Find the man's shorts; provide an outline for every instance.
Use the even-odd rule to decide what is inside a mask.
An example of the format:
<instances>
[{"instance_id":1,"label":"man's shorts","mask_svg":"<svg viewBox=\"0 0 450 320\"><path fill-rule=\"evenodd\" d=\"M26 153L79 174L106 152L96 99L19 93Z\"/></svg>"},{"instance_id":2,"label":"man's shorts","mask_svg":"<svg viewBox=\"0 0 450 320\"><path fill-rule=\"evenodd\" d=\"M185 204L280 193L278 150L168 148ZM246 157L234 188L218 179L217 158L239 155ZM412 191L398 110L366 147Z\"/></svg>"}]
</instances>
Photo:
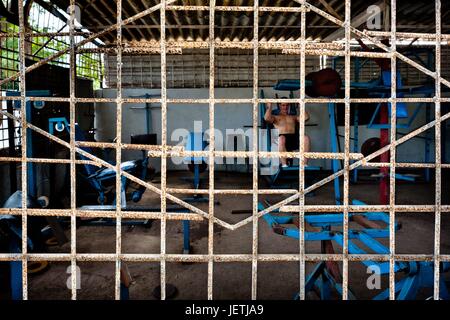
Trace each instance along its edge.
<instances>
[{"instance_id":1,"label":"man's shorts","mask_svg":"<svg viewBox=\"0 0 450 320\"><path fill-rule=\"evenodd\" d=\"M296 134L279 134L279 136L284 136L285 138L285 142L286 150L289 151L294 151L299 149L299 136Z\"/></svg>"}]
</instances>

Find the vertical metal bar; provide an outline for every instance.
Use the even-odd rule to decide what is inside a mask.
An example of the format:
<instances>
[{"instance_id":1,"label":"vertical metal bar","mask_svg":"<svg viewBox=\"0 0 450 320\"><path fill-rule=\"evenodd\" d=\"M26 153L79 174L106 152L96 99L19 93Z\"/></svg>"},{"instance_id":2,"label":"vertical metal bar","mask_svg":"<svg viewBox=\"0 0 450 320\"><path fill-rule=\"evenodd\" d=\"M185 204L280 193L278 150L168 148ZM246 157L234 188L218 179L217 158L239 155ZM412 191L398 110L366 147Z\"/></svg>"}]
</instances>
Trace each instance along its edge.
<instances>
[{"instance_id":1,"label":"vertical metal bar","mask_svg":"<svg viewBox=\"0 0 450 320\"><path fill-rule=\"evenodd\" d=\"M396 158L396 148L394 144L396 140L397 117L396 114L396 101L397 77L396 56L392 55L390 59L391 69L391 108L390 123L391 121L390 130L390 161L389 192L389 250L390 254L389 261L389 296L390 300L395 300L395 261L394 257L395 253L395 195L396 190L395 186ZM391 0L391 11L390 18L391 16L390 28L391 36L390 40L392 53L396 51L396 0Z\"/></svg>"},{"instance_id":2,"label":"vertical metal bar","mask_svg":"<svg viewBox=\"0 0 450 320\"><path fill-rule=\"evenodd\" d=\"M354 114L353 129L353 152L356 153L358 152L359 134L359 107L355 106ZM359 57L355 57L354 60L354 79L355 83L360 81L360 76L361 62ZM358 178L358 169L354 169L353 174L353 182L356 183ZM356 161L351 161L354 162Z\"/></svg>"},{"instance_id":3,"label":"vertical metal bar","mask_svg":"<svg viewBox=\"0 0 450 320\"><path fill-rule=\"evenodd\" d=\"M26 90L25 57L25 24L23 0L18 0L19 24L19 65L20 79L19 84L21 108L21 127L22 139L21 152L22 150L21 159L21 175L22 201L21 205L22 209L22 268L22 288L23 300L27 300L28 298L27 258L27 193L27 177L28 179L27 170L27 133L26 96Z\"/></svg>"},{"instance_id":4,"label":"vertical metal bar","mask_svg":"<svg viewBox=\"0 0 450 320\"><path fill-rule=\"evenodd\" d=\"M71 278L72 282L71 287L72 300L76 300L77 294L77 276L76 253L76 167L75 162L76 158L75 145L75 116L76 112L75 97L76 67L76 60L74 31L75 9L75 0L71 0L70 3L69 32L70 50L70 84L69 82L70 90L70 110L69 114L70 122L70 161L71 159L70 167L71 183L70 181L71 191L71 197L70 201L71 205L71 262Z\"/></svg>"},{"instance_id":5,"label":"vertical metal bar","mask_svg":"<svg viewBox=\"0 0 450 320\"><path fill-rule=\"evenodd\" d=\"M353 132L353 151L354 153L358 153L359 147L359 107L355 107L354 113ZM358 179L358 169L355 168L353 174L353 182L356 183ZM355 162L357 161L352 161Z\"/></svg>"},{"instance_id":6,"label":"vertical metal bar","mask_svg":"<svg viewBox=\"0 0 450 320\"><path fill-rule=\"evenodd\" d=\"M122 213L121 209L122 205L122 188L121 165L121 155L122 151L121 147L122 139L122 108L123 104L122 97L122 0L117 0L117 46L117 93L116 97L117 101L116 112L116 184L116 253L115 276L115 296L116 300L120 300L120 275L121 263L120 259L121 249L121 223Z\"/></svg>"},{"instance_id":7,"label":"vertical metal bar","mask_svg":"<svg viewBox=\"0 0 450 320\"><path fill-rule=\"evenodd\" d=\"M431 147L432 132L426 130L425 134L425 138L424 143L425 147L424 148L424 159L425 163L430 163ZM426 102L425 107L425 123L429 123L431 120L431 104ZM425 174L425 180L426 182L430 182L430 168L427 168L424 170Z\"/></svg>"},{"instance_id":8,"label":"vertical metal bar","mask_svg":"<svg viewBox=\"0 0 450 320\"><path fill-rule=\"evenodd\" d=\"M160 246L161 258L160 265L161 269L160 273L161 289L161 300L165 300L166 296L166 261L165 257L166 251L166 203L167 168L167 152L166 148L167 142L167 90L166 85L167 81L166 76L166 32L165 28L166 22L166 0L161 0L160 17L160 38L161 60L161 143L162 147L161 164L161 212L162 214L161 219Z\"/></svg>"},{"instance_id":9,"label":"vertical metal bar","mask_svg":"<svg viewBox=\"0 0 450 320\"><path fill-rule=\"evenodd\" d=\"M259 64L259 49L258 45L259 41L259 1L254 0L253 31L253 89L252 93L253 101L252 133L253 139L253 155L252 159L253 163L252 172L253 189L252 196L252 224L253 228L252 241L252 285L251 296L252 300L257 300L257 269L258 263L257 259L258 249L258 215L257 217L258 209L258 107L259 105L257 100L258 96L259 76L259 72L258 68Z\"/></svg>"},{"instance_id":10,"label":"vertical metal bar","mask_svg":"<svg viewBox=\"0 0 450 320\"><path fill-rule=\"evenodd\" d=\"M304 156L305 132L305 69L306 25L306 7L302 3L301 20L301 35L300 39L301 43L300 58L300 82L299 113L299 147L300 151L299 164L299 231L300 232L299 243L300 264L299 267L299 294L300 300L305 300L305 247L304 230L305 232L304 217L305 193L304 194L305 182L305 160Z\"/></svg>"},{"instance_id":11,"label":"vertical metal bar","mask_svg":"<svg viewBox=\"0 0 450 320\"><path fill-rule=\"evenodd\" d=\"M16 157L16 146L17 142L16 141L15 134L16 124L14 120L8 117L7 122L8 146L8 157ZM17 164L13 162L9 162L10 178L10 185L9 189L12 194L12 190L17 190ZM14 114L14 110L13 101L6 101L6 109L9 114Z\"/></svg>"},{"instance_id":12,"label":"vertical metal bar","mask_svg":"<svg viewBox=\"0 0 450 320\"><path fill-rule=\"evenodd\" d=\"M209 151L208 155L209 169L209 184L208 188L209 198L209 207L208 212L209 216L208 225L208 254L209 258L208 263L208 278L207 282L208 290L208 300L213 300L213 275L214 231L214 170L215 166L214 162L215 134L214 129L215 125L214 116L215 112L214 111L215 106L214 101L215 94L214 92L215 70L215 53L214 44L215 34L214 30L215 18L215 0L210 0L209 21L209 71L210 75L209 80L209 137Z\"/></svg>"},{"instance_id":13,"label":"vertical metal bar","mask_svg":"<svg viewBox=\"0 0 450 320\"><path fill-rule=\"evenodd\" d=\"M344 25L345 29L345 87L345 123L344 146L344 170L343 193L343 204L344 208L343 215L343 261L342 268L343 266L342 289L342 300L348 300L348 223L349 189L349 171L350 137L350 80L351 64L350 48L351 32L350 28L351 14L351 0L345 0L345 21Z\"/></svg>"},{"instance_id":14,"label":"vertical metal bar","mask_svg":"<svg viewBox=\"0 0 450 320\"><path fill-rule=\"evenodd\" d=\"M436 30L435 70L436 74L435 87L435 123L436 121L435 130L435 223L434 246L434 299L439 300L440 269L439 271L440 261L440 248L441 214L441 133L441 85L440 81L441 73L441 0L436 0L435 4L436 26Z\"/></svg>"}]
</instances>

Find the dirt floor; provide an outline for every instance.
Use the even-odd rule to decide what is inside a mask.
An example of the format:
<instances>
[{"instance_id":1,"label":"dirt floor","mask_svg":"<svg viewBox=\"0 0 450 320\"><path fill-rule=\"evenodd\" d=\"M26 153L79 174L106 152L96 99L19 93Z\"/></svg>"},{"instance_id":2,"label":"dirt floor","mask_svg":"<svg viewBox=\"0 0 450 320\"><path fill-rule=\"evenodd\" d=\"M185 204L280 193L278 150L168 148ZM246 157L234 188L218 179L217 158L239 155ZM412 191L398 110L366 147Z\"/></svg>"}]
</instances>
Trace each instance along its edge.
<instances>
[{"instance_id":1,"label":"dirt floor","mask_svg":"<svg viewBox=\"0 0 450 320\"><path fill-rule=\"evenodd\" d=\"M258 299L292 299L299 288L299 262L259 262L258 267ZM401 222L402 227L396 234L396 253L432 254L434 237L434 214L398 213L396 222ZM214 263L214 299L251 299L251 263ZM207 299L207 263L167 263L167 283L173 284L179 290L174 299ZM114 299L114 263L80 263L81 287L78 291L78 299ZM31 276L29 280L29 299L70 299L70 291L65 284L70 274L66 273L69 263L52 263L49 270L42 274ZM141 226L122 228L122 253L160 253L160 223L157 219L149 230ZM228 230L216 225L214 231L214 253L219 254L252 254L252 223L233 231ZM77 253L115 253L115 227L100 227L84 226L77 229ZM129 263L128 268L134 280L129 292L131 299L156 299L151 292L160 282L160 263ZM295 239L275 234L262 218L258 225L259 242L258 253L288 253L298 254L299 250L299 242ZM434 184L424 182L413 184L398 183L396 191L398 204L434 204ZM387 276L382 276L381 289L369 290L366 285L368 274L365 266L357 262L349 262L349 287L358 299L370 299L388 287L388 280ZM224 221L235 223L250 216L250 214L232 214L231 211L237 209L251 209L252 195L246 196L216 196L221 203L215 207L215 215ZM217 172L216 188L237 189L251 189L251 175ZM206 220L201 222L191 222L191 245L195 254L207 254L208 224ZM350 196L370 204L378 204L378 184L368 181L350 185ZM182 225L180 221L168 221L167 226L167 237L166 244L168 253L181 253L183 240ZM333 184L327 184L305 200L307 204L334 204ZM441 254L450 254L450 216L443 212L441 231ZM190 187L189 183L179 178L189 176L190 172L175 172L168 175L168 185L172 187ZM148 191L138 204L144 206L159 206L159 196ZM320 242L306 242L306 253L321 253ZM60 247L51 247L50 252L70 252L70 243ZM419 299L424 299L432 295L432 289L428 288L419 294ZM284 198L282 195L261 197L273 203ZM309 273L315 265L307 262L306 268ZM207 203L194 204L207 211ZM444 202L448 200L446 196L448 192L443 191ZM381 243L388 245L387 239L380 239ZM335 251L342 249L335 244ZM317 298L312 294L307 297L313 299ZM404 274L398 273L397 278L401 278ZM155 186L159 184L156 177ZM350 228L356 227L352 222ZM448 279L450 274L443 275ZM70 238L70 230L66 234ZM335 293L334 298L339 298Z\"/></svg>"}]
</instances>

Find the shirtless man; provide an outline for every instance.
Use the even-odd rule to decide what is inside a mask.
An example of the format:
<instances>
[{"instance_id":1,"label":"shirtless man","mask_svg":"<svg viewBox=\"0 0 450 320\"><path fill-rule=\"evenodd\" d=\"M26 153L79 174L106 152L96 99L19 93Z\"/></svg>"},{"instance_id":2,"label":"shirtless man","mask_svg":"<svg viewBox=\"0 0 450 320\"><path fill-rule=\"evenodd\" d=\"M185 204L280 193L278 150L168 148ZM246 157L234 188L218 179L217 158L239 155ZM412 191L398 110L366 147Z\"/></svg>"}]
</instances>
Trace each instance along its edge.
<instances>
[{"instance_id":1,"label":"shirtless man","mask_svg":"<svg viewBox=\"0 0 450 320\"><path fill-rule=\"evenodd\" d=\"M271 103L268 103L264 118L266 122L274 124L274 126L279 132L279 151L282 152L290 151L294 151L299 149L299 138L295 131L296 123L299 122L300 117L291 115L288 114L289 107L289 103L280 103L280 111L279 115L272 115L272 107ZM307 152L310 150L310 139L306 134L303 139L304 141L304 151ZM283 167L287 167L287 160L285 157L281 157L280 160ZM309 113L305 111L305 122L309 120ZM305 163L306 165L306 158Z\"/></svg>"}]
</instances>

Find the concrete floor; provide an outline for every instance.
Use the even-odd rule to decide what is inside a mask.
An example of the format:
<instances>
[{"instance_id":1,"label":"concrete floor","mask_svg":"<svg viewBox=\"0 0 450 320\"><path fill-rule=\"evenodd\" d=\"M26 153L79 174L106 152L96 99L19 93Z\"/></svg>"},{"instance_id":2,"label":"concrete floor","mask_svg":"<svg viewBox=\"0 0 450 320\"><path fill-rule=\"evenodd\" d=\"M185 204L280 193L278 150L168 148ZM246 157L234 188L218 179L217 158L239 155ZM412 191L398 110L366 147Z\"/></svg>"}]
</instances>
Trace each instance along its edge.
<instances>
[{"instance_id":1,"label":"concrete floor","mask_svg":"<svg viewBox=\"0 0 450 320\"><path fill-rule=\"evenodd\" d=\"M292 299L299 287L299 262L259 262L258 267L258 299ZM432 214L402 213L396 217L402 224L402 229L397 232L396 243L397 253L416 253L433 254L434 218ZM251 299L251 263L214 263L214 299ZM167 263L167 282L174 285L179 289L175 299L207 299L207 265L203 263L190 264L174 263ZM78 292L78 299L114 299L114 263L80 263L81 275L81 288ZM43 274L29 277L29 299L70 299L70 292L65 285L69 275L66 271L69 263L52 263L49 270ZM154 221L150 230L142 227L123 228L122 243L123 253L160 253L160 221ZM235 231L230 231L216 225L214 231L214 252L218 254L252 254L252 225L249 224ZM79 227L77 231L77 251L84 253L115 253L115 227ZM130 289L130 299L155 299L152 294L154 287L159 285L160 267L158 263L129 263L128 266L134 282ZM259 253L299 253L298 240L275 234L262 218L259 223ZM434 200L433 184L422 183L412 184L399 184L397 186L397 202L403 204L432 204ZM232 209L251 209L251 196L219 196L220 205L215 207L215 215L224 221L235 223L248 217L250 214L231 214ZM361 263L351 262L349 266L349 285L354 294L361 299L369 299L389 286L387 277L382 276L382 290L369 290L366 286L367 273L365 268ZM191 241L194 254L207 254L208 225L207 221L191 222ZM251 188L251 176L235 173L223 173L217 172L216 188ZM350 196L372 204L378 204L378 185L373 182L361 182L350 187ZM182 223L170 221L167 224L167 253L180 253L182 249ZM306 204L333 204L333 184L328 184L315 192L315 196L306 198ZM442 216L441 239L441 254L450 254L450 217L445 212ZM190 187L189 183L181 180L180 176L188 176L188 172L173 172L168 175L168 186ZM139 204L145 206L159 206L159 197L147 191ZM309 253L320 253L320 242L308 242L305 249ZM51 252L70 252L70 244L51 248ZM432 295L432 288L420 293L419 298L423 299ZM269 196L264 198L274 202L284 198L280 196ZM315 264L307 263L307 273L313 268ZM444 202L448 200L446 196L448 188L444 186ZM207 203L196 205L207 211ZM342 250L337 245L334 250ZM388 245L384 238L381 242ZM67 231L68 238L71 232Z\"/></svg>"}]
</instances>

